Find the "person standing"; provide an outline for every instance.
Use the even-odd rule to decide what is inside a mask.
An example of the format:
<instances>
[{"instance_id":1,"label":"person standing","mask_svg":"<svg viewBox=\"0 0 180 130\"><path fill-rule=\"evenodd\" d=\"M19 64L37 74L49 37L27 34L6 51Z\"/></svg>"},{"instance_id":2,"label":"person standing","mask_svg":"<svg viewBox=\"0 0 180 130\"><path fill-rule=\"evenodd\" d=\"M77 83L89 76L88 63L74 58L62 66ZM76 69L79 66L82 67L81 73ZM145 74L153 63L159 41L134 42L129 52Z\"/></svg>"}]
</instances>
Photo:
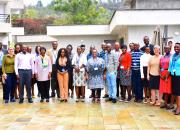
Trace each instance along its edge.
<instances>
[{"instance_id":1,"label":"person standing","mask_svg":"<svg viewBox=\"0 0 180 130\"><path fill-rule=\"evenodd\" d=\"M134 43L129 43L129 51L130 53L133 52L134 48Z\"/></svg>"},{"instance_id":2,"label":"person standing","mask_svg":"<svg viewBox=\"0 0 180 130\"><path fill-rule=\"evenodd\" d=\"M109 99L108 100L113 102L111 103L116 103L116 93L117 95L116 80L117 71L118 61L116 60L116 56L112 51L112 46L109 42L107 45L107 52L105 58L105 63L106 77L108 85L109 97Z\"/></svg>"},{"instance_id":3,"label":"person standing","mask_svg":"<svg viewBox=\"0 0 180 130\"><path fill-rule=\"evenodd\" d=\"M36 58L35 63L35 73L37 81L37 84L41 95L41 99L40 102L43 102L45 98L47 103L48 101L49 103L49 97L50 81L52 69L52 66L50 58L46 55L46 49L45 47L41 47L40 50L40 55Z\"/></svg>"},{"instance_id":4,"label":"person standing","mask_svg":"<svg viewBox=\"0 0 180 130\"><path fill-rule=\"evenodd\" d=\"M72 99L74 96L74 92L73 79L73 69L72 62L73 56L74 56L72 52L73 48L72 45L69 44L66 48L68 52L68 56L70 61L70 66L68 70L69 78L68 86L68 90L71 90L71 95L69 92L69 95Z\"/></svg>"},{"instance_id":5,"label":"person standing","mask_svg":"<svg viewBox=\"0 0 180 130\"><path fill-rule=\"evenodd\" d=\"M88 60L86 69L87 67L88 79L88 87L92 92L92 102L96 102L99 103L100 101L101 95L101 91L104 87L104 71L105 67L104 63L105 64L103 59L98 57L98 53L96 49L93 49L92 52L92 58Z\"/></svg>"},{"instance_id":6,"label":"person standing","mask_svg":"<svg viewBox=\"0 0 180 130\"><path fill-rule=\"evenodd\" d=\"M148 79L150 83L151 95L151 101L150 103L151 105L160 106L160 99L159 92L160 76L160 57L161 59L160 52L160 47L157 45L155 45L154 48L154 53L155 55L150 58L148 68ZM159 100L156 100L157 99Z\"/></svg>"},{"instance_id":7,"label":"person standing","mask_svg":"<svg viewBox=\"0 0 180 130\"><path fill-rule=\"evenodd\" d=\"M106 50L107 49L106 46L107 48L106 43L102 43L101 47L102 49L99 54L99 57L103 59L104 60L105 60ZM104 82L105 86L105 93L103 97L104 98L108 98L109 97L108 93L108 89L107 80L104 81L105 83Z\"/></svg>"},{"instance_id":8,"label":"person standing","mask_svg":"<svg viewBox=\"0 0 180 130\"><path fill-rule=\"evenodd\" d=\"M16 84L15 93L15 98L18 99L19 99L20 88L19 79L15 79L17 80ZM15 55L16 55L22 51L22 45L20 44L15 44L14 48L15 46Z\"/></svg>"},{"instance_id":9,"label":"person standing","mask_svg":"<svg viewBox=\"0 0 180 130\"><path fill-rule=\"evenodd\" d=\"M172 78L171 84L172 86L172 94L176 96L176 103L177 107L174 111L175 116L176 115L180 115L180 82L179 84L180 78L180 43L176 43L174 47L175 53L175 55L174 53L172 57L171 57L169 66L168 71L169 73L166 78L168 78L168 76L170 74Z\"/></svg>"},{"instance_id":10,"label":"person standing","mask_svg":"<svg viewBox=\"0 0 180 130\"><path fill-rule=\"evenodd\" d=\"M2 73L3 75L2 70L2 64L3 56L8 53L3 49L3 45L1 41L0 43L0 82L2 82L3 92L3 99L5 99L5 87L4 89L5 85L2 81Z\"/></svg>"},{"instance_id":11,"label":"person standing","mask_svg":"<svg viewBox=\"0 0 180 130\"><path fill-rule=\"evenodd\" d=\"M33 103L31 95L31 80L33 76L34 78L34 62L32 56L28 53L27 52L27 48L24 44L22 47L22 52L16 55L15 58L15 71L17 78L18 80L19 78L20 86L20 94L19 99L20 97L19 103L22 104L24 100L24 86L26 86L28 101L29 103Z\"/></svg>"},{"instance_id":12,"label":"person standing","mask_svg":"<svg viewBox=\"0 0 180 130\"><path fill-rule=\"evenodd\" d=\"M114 50L112 51L115 55L117 61L118 61L121 54L122 53L120 49L120 43L119 42L115 42L114 46ZM117 91L117 95L116 95L118 99L119 97L119 86L121 90L121 94L122 92L122 87L120 85L120 70L119 72L120 68L117 68L117 72L116 83Z\"/></svg>"},{"instance_id":13,"label":"person standing","mask_svg":"<svg viewBox=\"0 0 180 130\"><path fill-rule=\"evenodd\" d=\"M81 47L77 47L77 54L75 54L72 61L73 69L73 85L75 86L76 94L76 102L79 102L81 100L83 103L85 100L85 94L86 78L86 73L85 68L87 63L87 59L85 55L81 52L81 50L82 52Z\"/></svg>"},{"instance_id":14,"label":"person standing","mask_svg":"<svg viewBox=\"0 0 180 130\"><path fill-rule=\"evenodd\" d=\"M5 88L4 86L5 91L4 100L5 98L5 103L8 103L9 101L11 102L15 102L14 94L16 86L16 77L14 67L15 56L14 53L14 48L9 48L8 50L8 54L6 55L4 55L2 63L2 67L3 77L5 80Z\"/></svg>"},{"instance_id":15,"label":"person standing","mask_svg":"<svg viewBox=\"0 0 180 130\"><path fill-rule=\"evenodd\" d=\"M149 41L149 37L148 36L144 36L143 40L145 45L140 49L141 51L145 52L145 48L148 47L150 48L150 54L153 55L154 55L154 45L150 44Z\"/></svg>"},{"instance_id":16,"label":"person standing","mask_svg":"<svg viewBox=\"0 0 180 130\"><path fill-rule=\"evenodd\" d=\"M51 92L52 90L51 95L51 97L54 98L57 93L57 97L60 98L59 89L57 77L57 75L56 62L58 51L58 43L56 42L52 42L52 49L49 50L47 54L50 58L51 60L52 66L51 81Z\"/></svg>"},{"instance_id":17,"label":"person standing","mask_svg":"<svg viewBox=\"0 0 180 130\"><path fill-rule=\"evenodd\" d=\"M160 86L159 90L161 98L160 96L160 102L163 102L161 101L164 94L164 102L165 103L161 104L160 108L173 109L174 107L174 96L171 95L172 91L171 82L171 78L170 74L166 79L166 76L169 72L168 71L171 54L170 51L170 47L168 46L166 46L164 47L165 55L161 57L160 62ZM170 95L171 99L171 102L169 106L168 104L168 100Z\"/></svg>"},{"instance_id":18,"label":"person standing","mask_svg":"<svg viewBox=\"0 0 180 130\"><path fill-rule=\"evenodd\" d=\"M120 101L130 102L132 97L131 92L131 64L132 58L130 53L128 52L127 51L127 47L128 46L124 45L122 47L122 53L119 58L119 67L118 65L119 70L118 70L120 75L120 79L121 93L121 99ZM126 101L126 98L126 90L128 94L128 97Z\"/></svg>"},{"instance_id":19,"label":"person standing","mask_svg":"<svg viewBox=\"0 0 180 130\"><path fill-rule=\"evenodd\" d=\"M141 82L140 66L140 58L143 54L139 48L139 44L138 43L134 43L134 50L131 54L132 58L132 62L131 66L132 74L131 78L132 82L133 90L135 95L135 99L134 102L141 103L143 99L143 88Z\"/></svg>"},{"instance_id":20,"label":"person standing","mask_svg":"<svg viewBox=\"0 0 180 130\"><path fill-rule=\"evenodd\" d=\"M58 52L57 60L56 60L57 76L60 89L60 99L61 97L60 101L62 102L64 102L62 101L67 102L68 98L68 83L69 77L68 72L71 66L70 65L70 61L69 59L67 50L65 48L61 48Z\"/></svg>"},{"instance_id":21,"label":"person standing","mask_svg":"<svg viewBox=\"0 0 180 130\"><path fill-rule=\"evenodd\" d=\"M150 48L148 47L146 47L145 52L140 58L140 67L141 77L142 85L144 88L144 97L145 95L144 103L148 103L150 96L150 91L149 82L147 78L147 74L148 76L147 72L148 70L147 71L148 67L149 61L151 57L150 50Z\"/></svg>"}]
</instances>

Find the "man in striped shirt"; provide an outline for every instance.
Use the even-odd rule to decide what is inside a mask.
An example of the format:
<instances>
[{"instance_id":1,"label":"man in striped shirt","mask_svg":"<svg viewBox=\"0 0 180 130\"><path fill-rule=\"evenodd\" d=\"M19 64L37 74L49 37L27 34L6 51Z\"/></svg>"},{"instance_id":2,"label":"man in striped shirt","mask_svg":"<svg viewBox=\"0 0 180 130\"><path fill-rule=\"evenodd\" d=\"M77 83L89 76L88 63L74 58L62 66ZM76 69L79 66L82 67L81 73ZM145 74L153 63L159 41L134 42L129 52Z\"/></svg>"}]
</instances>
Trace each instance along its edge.
<instances>
[{"instance_id":1,"label":"man in striped shirt","mask_svg":"<svg viewBox=\"0 0 180 130\"><path fill-rule=\"evenodd\" d=\"M143 98L143 88L141 84L141 80L140 67L140 58L142 54L143 56L143 54L139 48L139 44L138 43L134 43L134 49L131 54L132 56L132 62L131 66L132 72L132 84L135 96L135 102L140 102L138 103L142 102Z\"/></svg>"}]
</instances>

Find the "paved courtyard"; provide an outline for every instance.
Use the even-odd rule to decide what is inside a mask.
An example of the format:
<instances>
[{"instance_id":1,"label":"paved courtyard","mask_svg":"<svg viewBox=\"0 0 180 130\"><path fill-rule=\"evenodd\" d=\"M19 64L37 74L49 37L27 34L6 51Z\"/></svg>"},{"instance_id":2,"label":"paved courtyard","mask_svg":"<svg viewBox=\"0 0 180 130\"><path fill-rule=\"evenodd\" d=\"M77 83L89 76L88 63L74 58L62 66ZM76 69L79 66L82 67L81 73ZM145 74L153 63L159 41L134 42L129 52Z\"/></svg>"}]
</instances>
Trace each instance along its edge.
<instances>
[{"instance_id":1,"label":"paved courtyard","mask_svg":"<svg viewBox=\"0 0 180 130\"><path fill-rule=\"evenodd\" d=\"M87 98L85 103L75 103L75 101L71 99L68 103L61 103L56 99L51 99L49 103L40 103L38 98L34 99L35 103L31 104L25 103L21 105L17 103L8 104L4 104L1 96L0 113L0 130L6 130L4 129L13 130L180 130L180 116L173 116L172 112L160 109L156 107L149 106L144 104L138 104L133 102L131 103L122 103L118 102L117 104L113 104L109 102L105 102L103 99L101 104L94 104ZM0 93L2 96L2 89Z\"/></svg>"}]
</instances>

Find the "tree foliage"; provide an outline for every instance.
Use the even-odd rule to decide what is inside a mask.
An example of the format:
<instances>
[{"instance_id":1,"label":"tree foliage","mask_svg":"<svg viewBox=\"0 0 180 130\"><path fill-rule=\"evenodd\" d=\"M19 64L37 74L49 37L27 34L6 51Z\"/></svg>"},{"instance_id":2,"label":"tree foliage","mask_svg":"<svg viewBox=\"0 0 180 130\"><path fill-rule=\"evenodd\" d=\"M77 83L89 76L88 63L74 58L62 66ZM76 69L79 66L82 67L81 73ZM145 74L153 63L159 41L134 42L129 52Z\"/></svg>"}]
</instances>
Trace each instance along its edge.
<instances>
[{"instance_id":1,"label":"tree foliage","mask_svg":"<svg viewBox=\"0 0 180 130\"><path fill-rule=\"evenodd\" d=\"M107 10L102 7L98 7L98 2L94 0L54 0L54 10L62 12L64 15L60 18L63 19L67 19L67 24L97 24L98 19L99 19L102 14L106 14L107 12ZM59 20L60 22L63 20Z\"/></svg>"}]
</instances>

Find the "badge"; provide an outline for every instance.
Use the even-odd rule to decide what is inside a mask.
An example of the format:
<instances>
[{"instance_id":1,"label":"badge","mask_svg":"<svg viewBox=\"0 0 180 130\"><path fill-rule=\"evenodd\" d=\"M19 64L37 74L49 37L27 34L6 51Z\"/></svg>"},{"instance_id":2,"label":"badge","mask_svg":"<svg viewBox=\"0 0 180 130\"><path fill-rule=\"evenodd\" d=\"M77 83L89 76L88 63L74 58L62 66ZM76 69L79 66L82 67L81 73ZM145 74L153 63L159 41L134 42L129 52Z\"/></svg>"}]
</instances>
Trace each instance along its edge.
<instances>
[{"instance_id":1,"label":"badge","mask_svg":"<svg viewBox=\"0 0 180 130\"><path fill-rule=\"evenodd\" d=\"M120 66L121 69L124 69L124 66Z\"/></svg>"},{"instance_id":2,"label":"badge","mask_svg":"<svg viewBox=\"0 0 180 130\"><path fill-rule=\"evenodd\" d=\"M63 68L62 71L63 72L66 70Z\"/></svg>"},{"instance_id":3,"label":"badge","mask_svg":"<svg viewBox=\"0 0 180 130\"><path fill-rule=\"evenodd\" d=\"M96 67L93 69L96 71L99 69Z\"/></svg>"},{"instance_id":4,"label":"badge","mask_svg":"<svg viewBox=\"0 0 180 130\"><path fill-rule=\"evenodd\" d=\"M164 71L164 68L161 68L161 72Z\"/></svg>"}]
</instances>

